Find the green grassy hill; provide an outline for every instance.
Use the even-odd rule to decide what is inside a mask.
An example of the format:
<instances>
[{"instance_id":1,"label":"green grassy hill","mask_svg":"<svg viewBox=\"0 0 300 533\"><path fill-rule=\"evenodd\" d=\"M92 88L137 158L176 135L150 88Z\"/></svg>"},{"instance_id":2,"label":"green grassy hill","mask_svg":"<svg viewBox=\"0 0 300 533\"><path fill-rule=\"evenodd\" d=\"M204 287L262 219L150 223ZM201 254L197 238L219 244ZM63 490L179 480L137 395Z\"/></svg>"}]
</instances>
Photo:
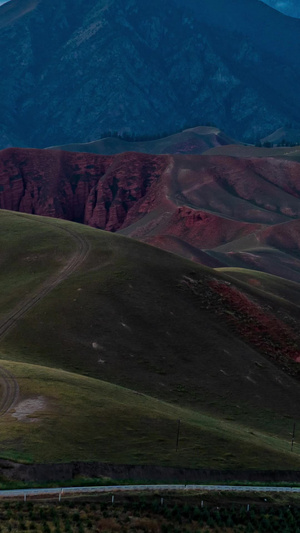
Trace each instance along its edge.
<instances>
[{"instance_id":1,"label":"green grassy hill","mask_svg":"<svg viewBox=\"0 0 300 533\"><path fill-rule=\"evenodd\" d=\"M62 269L76 247L69 235L58 224L37 224L34 217L17 216L7 211L1 211L0 220L1 226L0 266L1 270L0 283L0 318L24 298L35 290L58 270Z\"/></svg>"},{"instance_id":2,"label":"green grassy hill","mask_svg":"<svg viewBox=\"0 0 300 533\"><path fill-rule=\"evenodd\" d=\"M130 141L115 137L107 137L87 143L77 143L51 147L51 149L60 149L65 151L94 153L104 155L117 154L130 151L153 154L172 154L177 153L200 154L209 149L221 145L232 144L233 140L218 128L205 126L190 128L178 133L166 136L158 139L145 141Z\"/></svg>"},{"instance_id":3,"label":"green grassy hill","mask_svg":"<svg viewBox=\"0 0 300 533\"><path fill-rule=\"evenodd\" d=\"M12 409L2 416L0 427L1 456L33 461L94 460L188 466L275 468L299 468L300 454L289 452L293 420L300 421L298 410L300 395L299 382L289 374L297 372L298 363L275 360L259 346L247 341L232 323L232 317L240 317L235 308L229 308L211 288L216 283L235 291L263 310L289 322L295 315L294 305L276 300L266 292L232 279L226 275L192 263L177 256L121 236L64 221L1 211L0 256L7 266L1 273L1 286L8 288L0 292L0 341L1 366L14 376L21 391ZM44 294L26 313L17 316L13 329L1 330L17 299L19 310L32 294L38 296ZM179 452L175 452L177 419L182 419L182 428ZM87 253L75 264L74 259L82 242L86 243ZM22 261L35 267L20 268ZM3 395L6 386L1 381Z\"/></svg>"},{"instance_id":4,"label":"green grassy hill","mask_svg":"<svg viewBox=\"0 0 300 533\"><path fill-rule=\"evenodd\" d=\"M242 158L264 158L271 157L293 161L300 162L300 146L288 147L257 147L250 145L246 146L235 144L215 147L206 151L204 155L215 155L228 156Z\"/></svg>"},{"instance_id":5,"label":"green grassy hill","mask_svg":"<svg viewBox=\"0 0 300 533\"><path fill-rule=\"evenodd\" d=\"M8 415L2 420L0 431L1 457L23 461L54 462L78 460L157 465L202 466L213 468L238 468L245 464L257 468L275 468L278 463L285 469L300 467L300 457L288 453L288 444L283 436L272 435L259 431L254 433L250 428L195 411L182 408L106 382L58 370L25 364L4 362L4 366L15 375L20 384L21 400L12 416ZM178 419L182 420L177 453L176 446ZM38 427L38 431L33 431L33 426ZM24 398L31 398L31 404Z\"/></svg>"},{"instance_id":6,"label":"green grassy hill","mask_svg":"<svg viewBox=\"0 0 300 533\"><path fill-rule=\"evenodd\" d=\"M218 272L221 272L238 280L240 280L257 289L269 294L272 298L278 298L289 304L293 304L297 307L299 307L300 301L300 284L273 275L258 271L242 268L217 268Z\"/></svg>"}]
</instances>

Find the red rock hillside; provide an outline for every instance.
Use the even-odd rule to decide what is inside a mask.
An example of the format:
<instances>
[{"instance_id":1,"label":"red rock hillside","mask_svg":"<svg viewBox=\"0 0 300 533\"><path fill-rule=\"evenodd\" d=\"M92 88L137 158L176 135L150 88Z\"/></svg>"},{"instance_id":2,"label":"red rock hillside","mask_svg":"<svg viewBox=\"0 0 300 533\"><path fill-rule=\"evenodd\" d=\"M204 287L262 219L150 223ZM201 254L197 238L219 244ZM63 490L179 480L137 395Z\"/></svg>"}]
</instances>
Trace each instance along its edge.
<instances>
[{"instance_id":1,"label":"red rock hillside","mask_svg":"<svg viewBox=\"0 0 300 533\"><path fill-rule=\"evenodd\" d=\"M169 250L209 266L240 266L262 270L300 281L300 167L298 163L271 158L267 159L243 159L220 156L192 156L188 155L160 156L132 153L104 156L84 153L23 149L8 149L0 152L0 208L72 220L110 231L119 232Z\"/></svg>"}]
</instances>

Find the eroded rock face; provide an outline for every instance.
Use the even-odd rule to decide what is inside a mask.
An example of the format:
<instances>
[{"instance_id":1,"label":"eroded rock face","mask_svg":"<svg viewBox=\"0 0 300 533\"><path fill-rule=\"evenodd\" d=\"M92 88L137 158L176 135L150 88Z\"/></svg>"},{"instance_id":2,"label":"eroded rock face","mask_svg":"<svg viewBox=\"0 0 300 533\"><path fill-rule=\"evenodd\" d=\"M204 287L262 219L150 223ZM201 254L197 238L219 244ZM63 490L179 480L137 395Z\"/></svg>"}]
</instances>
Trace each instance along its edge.
<instances>
[{"instance_id":1,"label":"eroded rock face","mask_svg":"<svg viewBox=\"0 0 300 533\"><path fill-rule=\"evenodd\" d=\"M113 157L82 154L74 154L63 152L22 149L8 149L1 152L0 163L0 208L5 209L52 217L68 219L111 231L116 231L132 222L144 212L139 210L141 203L155 202L155 187L168 163L168 157L156 157L138 154L125 154Z\"/></svg>"},{"instance_id":2,"label":"eroded rock face","mask_svg":"<svg viewBox=\"0 0 300 533\"><path fill-rule=\"evenodd\" d=\"M87 200L85 212L84 222L92 226L110 231L116 231L133 223L143 216L154 207L159 198L159 185L163 186L161 179L168 164L168 157L160 157L134 154L128 153L120 156L116 156L104 175L91 190Z\"/></svg>"}]
</instances>

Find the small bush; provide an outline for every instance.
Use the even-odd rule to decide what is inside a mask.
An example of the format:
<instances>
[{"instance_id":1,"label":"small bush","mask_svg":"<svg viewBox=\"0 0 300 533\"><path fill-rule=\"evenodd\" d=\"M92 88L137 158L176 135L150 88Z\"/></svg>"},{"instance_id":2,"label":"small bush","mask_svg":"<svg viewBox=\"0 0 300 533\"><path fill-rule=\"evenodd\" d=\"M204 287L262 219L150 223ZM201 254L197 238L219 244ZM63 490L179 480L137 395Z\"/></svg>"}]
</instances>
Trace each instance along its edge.
<instances>
[{"instance_id":1,"label":"small bush","mask_svg":"<svg viewBox=\"0 0 300 533\"><path fill-rule=\"evenodd\" d=\"M43 525L43 533L51 533L51 530L47 522L44 522Z\"/></svg>"},{"instance_id":2,"label":"small bush","mask_svg":"<svg viewBox=\"0 0 300 533\"><path fill-rule=\"evenodd\" d=\"M143 531L147 533L160 533L161 529L159 524L157 520L148 518L140 518L136 520L131 524L131 528Z\"/></svg>"},{"instance_id":3,"label":"small bush","mask_svg":"<svg viewBox=\"0 0 300 533\"><path fill-rule=\"evenodd\" d=\"M97 527L97 532L101 533L108 532L120 532L123 530L122 529L121 525L117 523L117 521L113 518L103 518L98 522Z\"/></svg>"}]
</instances>

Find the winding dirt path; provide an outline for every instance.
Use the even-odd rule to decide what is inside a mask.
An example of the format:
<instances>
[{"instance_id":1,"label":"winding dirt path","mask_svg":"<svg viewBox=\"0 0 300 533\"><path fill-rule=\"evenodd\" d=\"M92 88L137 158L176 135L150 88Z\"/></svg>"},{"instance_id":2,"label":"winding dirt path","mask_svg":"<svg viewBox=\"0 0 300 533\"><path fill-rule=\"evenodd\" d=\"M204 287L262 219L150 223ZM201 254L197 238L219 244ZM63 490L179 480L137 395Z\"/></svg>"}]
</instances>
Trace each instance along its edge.
<instances>
[{"instance_id":1,"label":"winding dirt path","mask_svg":"<svg viewBox=\"0 0 300 533\"><path fill-rule=\"evenodd\" d=\"M76 251L60 271L56 275L52 276L36 291L32 295L21 302L0 321L0 341L17 323L22 317L62 282L80 267L87 257L90 250L90 244L82 235L78 234L70 229L56 224L55 225L48 221L42 221L43 223L48 224L67 232L76 243L77 249ZM19 394L19 387L16 379L8 370L0 366L0 383L2 386L2 397L0 400L0 417L5 415L16 404Z\"/></svg>"},{"instance_id":2,"label":"winding dirt path","mask_svg":"<svg viewBox=\"0 0 300 533\"><path fill-rule=\"evenodd\" d=\"M2 397L0 401L0 417L4 416L9 410L13 408L16 403L18 399L19 393L19 386L17 381L15 377L8 370L1 366L0 367L0 382L2 389Z\"/></svg>"}]
</instances>

